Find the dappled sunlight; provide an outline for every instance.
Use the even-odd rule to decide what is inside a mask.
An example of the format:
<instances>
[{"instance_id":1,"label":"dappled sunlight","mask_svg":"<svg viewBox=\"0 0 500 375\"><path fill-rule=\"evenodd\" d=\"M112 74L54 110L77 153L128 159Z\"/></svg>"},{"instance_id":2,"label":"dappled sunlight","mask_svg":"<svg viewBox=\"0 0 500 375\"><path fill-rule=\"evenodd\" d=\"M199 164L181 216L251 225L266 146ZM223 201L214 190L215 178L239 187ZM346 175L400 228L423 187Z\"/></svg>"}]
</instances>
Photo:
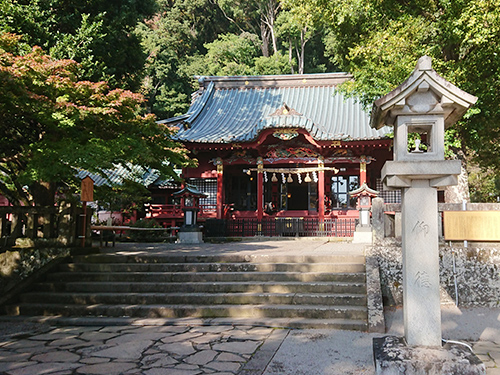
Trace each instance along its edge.
<instances>
[{"instance_id":1,"label":"dappled sunlight","mask_svg":"<svg viewBox=\"0 0 500 375\"><path fill-rule=\"evenodd\" d=\"M239 319L287 327L289 323L295 327L328 327L367 330L367 306L364 257L332 254L332 245L326 250L322 241L256 241L243 243L186 245L170 244L119 244L113 254L108 247L102 253L75 256L70 263L64 264L38 287L45 293L25 293L23 307L36 315L38 310L48 315L120 317L151 319L225 319L230 321ZM335 243L345 251L350 244Z\"/></svg>"}]
</instances>

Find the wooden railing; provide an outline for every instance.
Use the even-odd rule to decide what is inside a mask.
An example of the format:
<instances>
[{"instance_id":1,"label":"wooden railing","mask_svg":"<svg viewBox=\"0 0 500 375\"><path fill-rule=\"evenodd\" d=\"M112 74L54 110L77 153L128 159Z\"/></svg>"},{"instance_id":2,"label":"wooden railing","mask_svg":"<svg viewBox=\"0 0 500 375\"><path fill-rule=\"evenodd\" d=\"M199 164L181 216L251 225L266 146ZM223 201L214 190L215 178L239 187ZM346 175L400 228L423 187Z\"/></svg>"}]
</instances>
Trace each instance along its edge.
<instances>
[{"instance_id":1,"label":"wooden railing","mask_svg":"<svg viewBox=\"0 0 500 375\"><path fill-rule=\"evenodd\" d=\"M181 205L167 204L149 204L146 210L146 217L151 218L183 218L183 213ZM198 214L199 217L209 216L213 216L215 213L217 208L215 204L201 204L199 206L200 210Z\"/></svg>"},{"instance_id":2,"label":"wooden railing","mask_svg":"<svg viewBox=\"0 0 500 375\"><path fill-rule=\"evenodd\" d=\"M479 242L486 241L500 241L500 231L497 229L500 224L500 203L467 203L465 206L461 203L438 203L438 231L440 239L444 240L459 241L475 241ZM401 221L401 204L393 203L385 203L379 198L375 198L372 203L372 223L374 230L375 240L379 241L386 237L393 237L400 238L402 234Z\"/></svg>"},{"instance_id":3,"label":"wooden railing","mask_svg":"<svg viewBox=\"0 0 500 375\"><path fill-rule=\"evenodd\" d=\"M352 237L356 228L358 220L347 218L340 219L336 218L329 218L322 221L316 218L282 218L265 218L262 220L251 218L244 218L224 220L207 220L205 223L205 233L207 237L248 237L255 236L284 237Z\"/></svg>"},{"instance_id":4,"label":"wooden railing","mask_svg":"<svg viewBox=\"0 0 500 375\"><path fill-rule=\"evenodd\" d=\"M52 240L62 245L71 246L76 245L81 234L83 224L82 209L68 205L63 207L46 207L24 206L4 206L0 207L0 248L6 248L15 245L18 238L25 238L33 240ZM87 223L90 224L90 210L88 210L87 219ZM87 225L88 231L86 237L90 238L90 225Z\"/></svg>"}]
</instances>

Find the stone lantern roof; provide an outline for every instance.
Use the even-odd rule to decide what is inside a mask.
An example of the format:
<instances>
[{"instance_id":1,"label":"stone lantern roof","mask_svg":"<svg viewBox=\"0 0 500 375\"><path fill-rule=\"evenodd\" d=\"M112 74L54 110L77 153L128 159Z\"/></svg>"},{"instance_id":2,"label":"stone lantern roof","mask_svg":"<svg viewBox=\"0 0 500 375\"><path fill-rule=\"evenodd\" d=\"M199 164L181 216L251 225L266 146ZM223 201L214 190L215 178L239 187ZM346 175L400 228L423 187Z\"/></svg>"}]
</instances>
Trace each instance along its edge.
<instances>
[{"instance_id":1,"label":"stone lantern roof","mask_svg":"<svg viewBox=\"0 0 500 375\"><path fill-rule=\"evenodd\" d=\"M208 197L208 195L198 190L195 186L190 184L186 184L186 186L182 189L181 190L174 193L172 195L176 197L183 197L190 196L198 198L204 198Z\"/></svg>"},{"instance_id":2,"label":"stone lantern roof","mask_svg":"<svg viewBox=\"0 0 500 375\"><path fill-rule=\"evenodd\" d=\"M375 101L373 105L370 123L371 128L379 129L386 125L394 126L395 119L399 115L410 115L414 114L423 115L442 115L444 118L444 126L447 128L452 125L462 117L468 109L471 106L477 101L477 97L469 94L450 83L438 74L432 69L431 58L428 56L423 56L418 61L416 68L409 78L398 87L385 96Z\"/></svg>"},{"instance_id":3,"label":"stone lantern roof","mask_svg":"<svg viewBox=\"0 0 500 375\"><path fill-rule=\"evenodd\" d=\"M367 196L373 197L377 197L379 194L379 192L375 190L370 188L366 183L363 183L359 188L350 192L349 195L352 197L356 197L364 195Z\"/></svg>"}]
</instances>

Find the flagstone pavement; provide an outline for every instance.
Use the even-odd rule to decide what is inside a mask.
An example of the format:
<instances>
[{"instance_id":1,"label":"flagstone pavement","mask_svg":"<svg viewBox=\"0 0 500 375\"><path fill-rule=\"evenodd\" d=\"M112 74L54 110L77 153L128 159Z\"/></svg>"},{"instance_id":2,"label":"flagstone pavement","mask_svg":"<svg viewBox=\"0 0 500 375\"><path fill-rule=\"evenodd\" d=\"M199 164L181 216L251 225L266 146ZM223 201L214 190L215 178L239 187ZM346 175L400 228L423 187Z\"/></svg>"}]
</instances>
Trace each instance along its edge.
<instances>
[{"instance_id":1,"label":"flagstone pavement","mask_svg":"<svg viewBox=\"0 0 500 375\"><path fill-rule=\"evenodd\" d=\"M52 374L95 374L110 375L114 374L175 375L215 374L230 375L238 373L251 363L249 361L260 348L256 361L265 353L274 354L278 346L282 342L287 330L241 325L197 325L204 323L191 321L180 325L67 326L55 327L46 324L24 323L24 329L7 335L9 325L16 324L5 322L0 324L4 333L0 340L0 374L19 375Z\"/></svg>"},{"instance_id":2,"label":"flagstone pavement","mask_svg":"<svg viewBox=\"0 0 500 375\"><path fill-rule=\"evenodd\" d=\"M81 318L78 325L55 326L48 323L3 318L0 322L0 375L37 375L41 374L66 375L88 374L105 375L187 375L209 374L230 375L268 375L275 374L288 375L353 374L374 375L374 369L371 351L371 341L378 334L332 330L293 330L254 326L243 321L230 324L226 321L178 320L159 320L137 321L116 325L119 321L96 326L92 319ZM474 350L484 362L487 368L487 375L500 375L500 337L475 343Z\"/></svg>"}]
</instances>

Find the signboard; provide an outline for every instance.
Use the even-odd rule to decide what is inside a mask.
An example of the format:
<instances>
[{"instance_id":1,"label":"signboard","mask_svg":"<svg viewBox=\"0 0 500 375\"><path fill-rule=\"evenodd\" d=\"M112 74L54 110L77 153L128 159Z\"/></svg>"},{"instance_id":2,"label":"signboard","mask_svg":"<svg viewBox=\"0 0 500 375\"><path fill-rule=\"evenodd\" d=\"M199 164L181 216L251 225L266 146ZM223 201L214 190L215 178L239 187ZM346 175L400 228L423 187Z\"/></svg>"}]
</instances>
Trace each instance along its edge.
<instances>
[{"instance_id":1,"label":"signboard","mask_svg":"<svg viewBox=\"0 0 500 375\"><path fill-rule=\"evenodd\" d=\"M93 197L93 193L94 181L88 176L81 181L81 201L84 202L90 202L94 200Z\"/></svg>"},{"instance_id":2,"label":"signboard","mask_svg":"<svg viewBox=\"0 0 500 375\"><path fill-rule=\"evenodd\" d=\"M444 225L444 236L445 240L454 241L500 241L500 211L443 211Z\"/></svg>"}]
</instances>

